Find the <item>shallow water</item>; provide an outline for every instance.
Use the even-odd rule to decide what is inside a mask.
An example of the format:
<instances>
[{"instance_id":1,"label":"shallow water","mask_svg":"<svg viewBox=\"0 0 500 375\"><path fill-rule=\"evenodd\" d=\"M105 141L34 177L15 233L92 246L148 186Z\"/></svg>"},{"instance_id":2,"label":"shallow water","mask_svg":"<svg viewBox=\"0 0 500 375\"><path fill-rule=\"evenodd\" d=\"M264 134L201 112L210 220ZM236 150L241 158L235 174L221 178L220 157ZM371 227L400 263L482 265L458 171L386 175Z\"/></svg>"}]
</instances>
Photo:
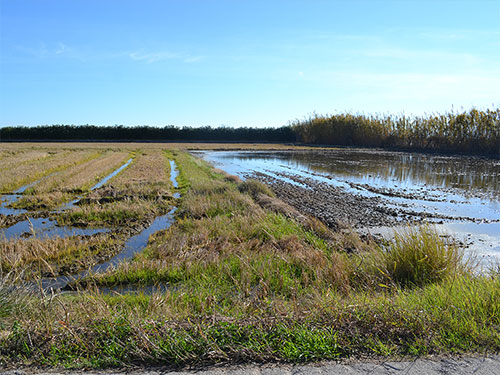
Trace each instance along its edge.
<instances>
[{"instance_id":1,"label":"shallow water","mask_svg":"<svg viewBox=\"0 0 500 375\"><path fill-rule=\"evenodd\" d=\"M462 157L370 150L340 149L296 151L217 151L193 152L221 169L244 179L254 173L263 173L290 183L288 176L297 176L332 185L351 193L369 197L381 197L389 207L423 213L433 213L447 218L438 220L441 230L445 230L461 239L465 236L470 244L467 251L484 257L488 263L500 259L500 161L473 157Z\"/></svg>"},{"instance_id":2,"label":"shallow water","mask_svg":"<svg viewBox=\"0 0 500 375\"><path fill-rule=\"evenodd\" d=\"M27 211L23 209L19 209L8 207L10 205L14 203L19 200L22 196L23 195L15 194L5 194L0 197L1 201L0 202L0 215L16 215L26 213Z\"/></svg>"},{"instance_id":3,"label":"shallow water","mask_svg":"<svg viewBox=\"0 0 500 375\"><path fill-rule=\"evenodd\" d=\"M48 218L29 218L31 219L19 222L7 228L0 228L0 240L4 239L11 240L9 239L28 238L35 237L40 239L56 237L66 238L67 237L85 235L91 235L104 232L109 232L110 230L106 228L95 228L91 229L65 226L58 226L56 221Z\"/></svg>"},{"instance_id":4,"label":"shallow water","mask_svg":"<svg viewBox=\"0 0 500 375\"><path fill-rule=\"evenodd\" d=\"M90 190L94 190L99 188L106 184L109 180L115 176L127 167L129 166L133 159L131 158L127 160L127 162L102 179L100 181L90 188Z\"/></svg>"},{"instance_id":5,"label":"shallow water","mask_svg":"<svg viewBox=\"0 0 500 375\"><path fill-rule=\"evenodd\" d=\"M11 194L5 194L0 196L0 215L15 215L22 214L27 212L27 210L8 207L10 205L16 202L21 198L23 193L28 189L34 186L42 181L54 176L60 172L54 172L40 179L26 185L22 186L16 190Z\"/></svg>"},{"instance_id":6,"label":"shallow water","mask_svg":"<svg viewBox=\"0 0 500 375\"><path fill-rule=\"evenodd\" d=\"M98 264L89 270L83 271L77 274L68 276L62 276L55 278L46 278L36 285L44 290L55 289L62 289L69 283L77 281L82 279L90 274L101 273L105 271L109 268L117 265L121 262L131 259L139 252L143 250L147 245L150 235L160 230L168 229L174 221L174 214L177 208L174 208L165 215L160 216L155 219L152 224L143 230L138 234L129 238L125 243L122 251L108 261Z\"/></svg>"}]
</instances>

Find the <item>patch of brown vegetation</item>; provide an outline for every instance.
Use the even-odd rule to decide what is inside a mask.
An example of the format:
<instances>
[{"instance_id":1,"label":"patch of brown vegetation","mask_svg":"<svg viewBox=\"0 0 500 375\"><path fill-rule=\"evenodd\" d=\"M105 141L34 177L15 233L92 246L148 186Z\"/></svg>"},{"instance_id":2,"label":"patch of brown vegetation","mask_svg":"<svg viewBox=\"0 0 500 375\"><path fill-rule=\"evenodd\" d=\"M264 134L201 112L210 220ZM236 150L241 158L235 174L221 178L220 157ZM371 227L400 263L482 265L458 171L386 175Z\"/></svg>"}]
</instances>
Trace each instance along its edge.
<instances>
[{"instance_id":1,"label":"patch of brown vegetation","mask_svg":"<svg viewBox=\"0 0 500 375\"><path fill-rule=\"evenodd\" d=\"M88 268L109 258L120 250L123 241L110 234L99 234L92 236L80 236L65 238L60 237L43 239L36 238L22 239L13 239L0 242L0 267L2 271L21 274L25 278L29 278L34 275L45 277L58 276L64 274L71 274Z\"/></svg>"}]
</instances>

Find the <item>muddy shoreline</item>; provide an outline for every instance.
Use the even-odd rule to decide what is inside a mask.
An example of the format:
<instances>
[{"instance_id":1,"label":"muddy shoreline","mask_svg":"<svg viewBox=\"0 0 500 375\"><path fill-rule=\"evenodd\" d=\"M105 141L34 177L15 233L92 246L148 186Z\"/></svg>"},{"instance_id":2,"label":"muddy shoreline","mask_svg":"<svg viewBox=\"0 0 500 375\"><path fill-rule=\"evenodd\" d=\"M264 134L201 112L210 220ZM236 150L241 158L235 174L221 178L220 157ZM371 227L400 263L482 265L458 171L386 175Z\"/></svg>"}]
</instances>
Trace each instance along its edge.
<instances>
[{"instance_id":1,"label":"muddy shoreline","mask_svg":"<svg viewBox=\"0 0 500 375\"><path fill-rule=\"evenodd\" d=\"M279 178L260 172L254 172L246 175L246 177L256 179L269 185L278 197L295 208L302 213L316 217L333 229L337 229L349 227L356 229L368 229L376 227L392 227L407 224L416 224L426 222L441 224L448 221L478 222L477 218L452 216L415 210L407 205L401 204L396 206L382 196L370 197L352 193L338 187L306 177L293 174L275 173ZM421 197L409 195L405 198L418 199ZM279 177L283 177L290 182L285 181Z\"/></svg>"}]
</instances>

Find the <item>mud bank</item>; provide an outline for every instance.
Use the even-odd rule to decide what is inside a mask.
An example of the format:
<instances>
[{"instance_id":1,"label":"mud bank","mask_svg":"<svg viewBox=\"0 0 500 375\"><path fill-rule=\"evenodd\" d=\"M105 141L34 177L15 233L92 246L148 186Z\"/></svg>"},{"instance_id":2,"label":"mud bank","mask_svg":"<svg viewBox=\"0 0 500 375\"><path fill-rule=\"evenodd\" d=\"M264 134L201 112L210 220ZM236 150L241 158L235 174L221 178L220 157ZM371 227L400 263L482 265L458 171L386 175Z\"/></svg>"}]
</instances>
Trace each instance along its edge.
<instances>
[{"instance_id":1,"label":"mud bank","mask_svg":"<svg viewBox=\"0 0 500 375\"><path fill-rule=\"evenodd\" d=\"M447 220L458 220L476 222L477 218L452 216L416 210L401 204L396 207L393 203L381 197L371 197L358 194L354 194L336 186L309 178L291 174L280 173L278 178L259 172L246 175L247 177L259 180L269 185L279 198L291 205L301 212L317 217L332 228L352 227L357 229L361 228L384 227L406 224L413 224L428 221L440 224Z\"/></svg>"}]
</instances>

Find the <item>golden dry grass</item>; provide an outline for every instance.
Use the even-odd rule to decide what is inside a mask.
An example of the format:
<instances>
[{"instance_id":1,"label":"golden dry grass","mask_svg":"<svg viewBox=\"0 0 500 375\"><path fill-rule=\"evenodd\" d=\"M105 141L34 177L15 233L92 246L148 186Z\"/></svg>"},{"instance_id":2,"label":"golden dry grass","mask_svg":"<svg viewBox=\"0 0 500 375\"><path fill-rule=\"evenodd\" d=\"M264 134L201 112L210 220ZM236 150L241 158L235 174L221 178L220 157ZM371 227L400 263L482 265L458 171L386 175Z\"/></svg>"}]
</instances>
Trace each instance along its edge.
<instances>
[{"instance_id":1,"label":"golden dry grass","mask_svg":"<svg viewBox=\"0 0 500 375\"><path fill-rule=\"evenodd\" d=\"M31 163L38 160L51 156L48 151L44 150L25 150L21 148L18 150L3 151L0 155L0 171L16 167L21 164L27 163Z\"/></svg>"},{"instance_id":2,"label":"golden dry grass","mask_svg":"<svg viewBox=\"0 0 500 375\"><path fill-rule=\"evenodd\" d=\"M68 168L41 181L28 191L26 195L16 203L16 206L31 209L42 209L47 208L52 209L73 198L75 194L86 191L93 185L124 163L130 155L126 152L118 152L108 151L104 153L94 151L91 153L86 153L82 151L75 151L73 154L86 154L86 159L80 158L72 167ZM67 157L72 158L72 154Z\"/></svg>"},{"instance_id":3,"label":"golden dry grass","mask_svg":"<svg viewBox=\"0 0 500 375\"><path fill-rule=\"evenodd\" d=\"M56 177L55 183L49 191L59 190L64 191L82 191L86 190L96 183L101 179L119 167L128 159L129 155L127 152L111 152L107 152L98 158L74 167L67 171L68 173Z\"/></svg>"},{"instance_id":4,"label":"golden dry grass","mask_svg":"<svg viewBox=\"0 0 500 375\"><path fill-rule=\"evenodd\" d=\"M29 148L34 150L51 151L70 148L73 150L106 149L133 151L138 149L145 150L170 150L174 149L183 150L273 150L304 149L321 149L321 147L297 146L288 144L270 143L263 144L261 143L212 143L190 142L183 143L179 142L160 142L156 143L152 142L142 143L121 143L91 142L87 143L83 142L74 142L69 143L63 142L52 142L48 143L42 142L38 143L26 142L21 143L5 143L1 146L8 152L12 152L21 149Z\"/></svg>"},{"instance_id":5,"label":"golden dry grass","mask_svg":"<svg viewBox=\"0 0 500 375\"><path fill-rule=\"evenodd\" d=\"M26 278L34 275L51 276L56 276L67 273L74 273L88 268L108 258L121 249L122 240L114 238L108 234L100 234L89 237L81 236L65 238L58 237L41 239L37 238L21 239L15 239L0 241L0 269L2 273L9 272L16 273Z\"/></svg>"},{"instance_id":6,"label":"golden dry grass","mask_svg":"<svg viewBox=\"0 0 500 375\"><path fill-rule=\"evenodd\" d=\"M0 175L0 191L11 191L21 186L35 181L55 171L63 170L71 166L76 165L92 157L95 152L93 151L85 151L81 150L76 152L71 152L61 149L60 151L52 154L52 156L43 158L30 162L20 163L5 170L4 169ZM0 161L0 165L4 165L2 160Z\"/></svg>"},{"instance_id":7,"label":"golden dry grass","mask_svg":"<svg viewBox=\"0 0 500 375\"><path fill-rule=\"evenodd\" d=\"M160 149L148 149L137 155L131 165L110 181L105 186L112 185L115 189L124 191L147 194L162 190L167 191L171 189L171 183L169 178L170 166L164 152Z\"/></svg>"}]
</instances>

